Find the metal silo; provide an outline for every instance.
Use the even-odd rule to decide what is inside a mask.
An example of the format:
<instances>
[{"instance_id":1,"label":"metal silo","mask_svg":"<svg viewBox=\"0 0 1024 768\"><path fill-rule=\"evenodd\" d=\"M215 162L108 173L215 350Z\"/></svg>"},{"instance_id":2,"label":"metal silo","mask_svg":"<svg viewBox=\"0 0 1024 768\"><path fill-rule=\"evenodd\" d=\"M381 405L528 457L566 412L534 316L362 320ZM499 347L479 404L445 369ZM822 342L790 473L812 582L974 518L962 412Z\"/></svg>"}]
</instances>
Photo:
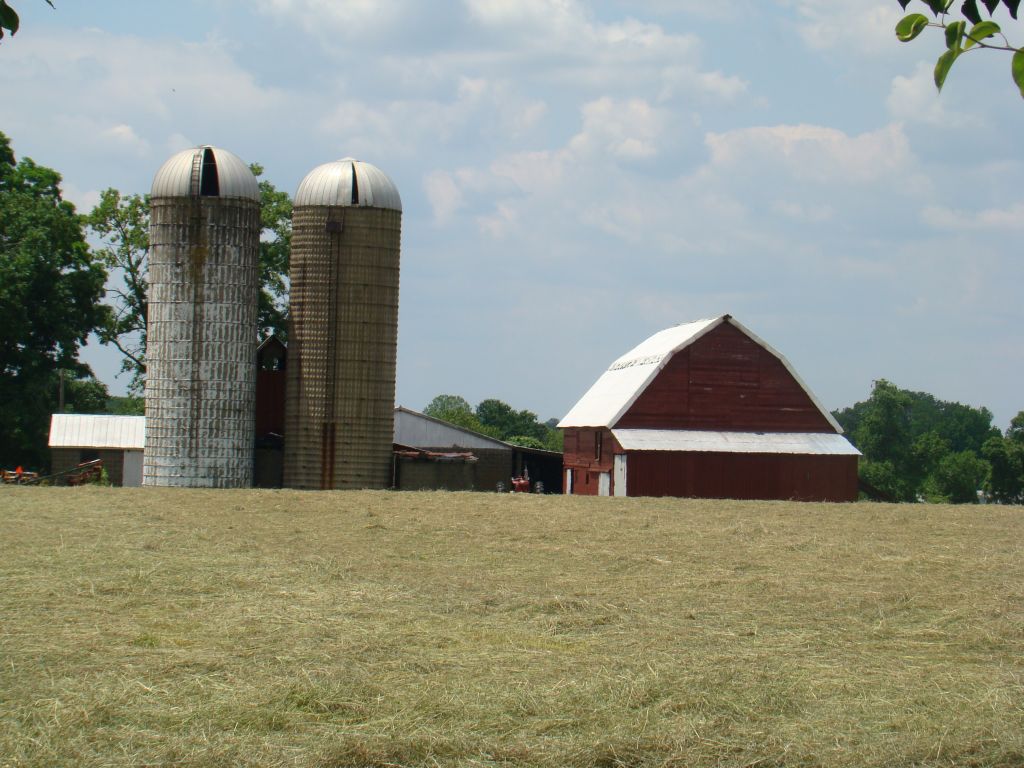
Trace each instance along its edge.
<instances>
[{"instance_id":1,"label":"metal silo","mask_svg":"<svg viewBox=\"0 0 1024 768\"><path fill-rule=\"evenodd\" d=\"M149 264L144 485L231 488L252 486L254 442L255 356L257 335L258 247L261 228L258 183L244 162L232 153L208 145L177 153L157 172L152 186Z\"/></svg>"},{"instance_id":2,"label":"metal silo","mask_svg":"<svg viewBox=\"0 0 1024 768\"><path fill-rule=\"evenodd\" d=\"M294 198L290 282L290 321L285 419L284 486L309 489L386 488L391 484L400 258L401 202L397 188L383 172L369 164L348 158L316 167L302 181Z\"/></svg>"}]
</instances>

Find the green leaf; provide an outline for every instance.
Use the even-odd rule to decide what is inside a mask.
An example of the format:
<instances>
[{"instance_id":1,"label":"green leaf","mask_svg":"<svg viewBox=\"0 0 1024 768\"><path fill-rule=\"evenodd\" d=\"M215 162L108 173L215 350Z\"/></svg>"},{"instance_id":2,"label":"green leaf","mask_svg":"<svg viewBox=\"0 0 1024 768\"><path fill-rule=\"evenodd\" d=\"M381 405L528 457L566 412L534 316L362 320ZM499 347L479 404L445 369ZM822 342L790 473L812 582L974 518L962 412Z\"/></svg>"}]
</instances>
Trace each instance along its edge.
<instances>
[{"instance_id":1,"label":"green leaf","mask_svg":"<svg viewBox=\"0 0 1024 768\"><path fill-rule=\"evenodd\" d=\"M934 80L937 88L940 92L943 86L947 76L953 64L961 51L957 49L946 50L938 59L934 71Z\"/></svg>"},{"instance_id":2,"label":"green leaf","mask_svg":"<svg viewBox=\"0 0 1024 768\"><path fill-rule=\"evenodd\" d=\"M19 30L19 18L17 14L4 0L0 0L0 30L5 29L9 30L12 36ZM2 31L0 31L0 36L2 36Z\"/></svg>"},{"instance_id":3,"label":"green leaf","mask_svg":"<svg viewBox=\"0 0 1024 768\"><path fill-rule=\"evenodd\" d=\"M954 0L922 0L932 11L936 17L946 12Z\"/></svg>"},{"instance_id":4,"label":"green leaf","mask_svg":"<svg viewBox=\"0 0 1024 768\"><path fill-rule=\"evenodd\" d=\"M908 42L915 38L927 27L928 21L927 17L922 14L908 14L898 22L895 28L896 35L899 40L903 42Z\"/></svg>"},{"instance_id":5,"label":"green leaf","mask_svg":"<svg viewBox=\"0 0 1024 768\"><path fill-rule=\"evenodd\" d=\"M990 21L983 21L975 24L967 35L967 39L964 45L965 50L970 48L978 42L991 37L1002 30L997 23Z\"/></svg>"},{"instance_id":6,"label":"green leaf","mask_svg":"<svg viewBox=\"0 0 1024 768\"><path fill-rule=\"evenodd\" d=\"M1022 98L1024 98L1024 47L1015 51L1012 61L1012 75L1015 83L1020 90Z\"/></svg>"},{"instance_id":7,"label":"green leaf","mask_svg":"<svg viewBox=\"0 0 1024 768\"><path fill-rule=\"evenodd\" d=\"M961 13L973 24L979 24L982 20L977 4L977 0L965 0L961 7Z\"/></svg>"},{"instance_id":8,"label":"green leaf","mask_svg":"<svg viewBox=\"0 0 1024 768\"><path fill-rule=\"evenodd\" d=\"M959 21L948 24L945 28L946 47L950 50L961 50L961 42L966 31L966 21Z\"/></svg>"}]
</instances>

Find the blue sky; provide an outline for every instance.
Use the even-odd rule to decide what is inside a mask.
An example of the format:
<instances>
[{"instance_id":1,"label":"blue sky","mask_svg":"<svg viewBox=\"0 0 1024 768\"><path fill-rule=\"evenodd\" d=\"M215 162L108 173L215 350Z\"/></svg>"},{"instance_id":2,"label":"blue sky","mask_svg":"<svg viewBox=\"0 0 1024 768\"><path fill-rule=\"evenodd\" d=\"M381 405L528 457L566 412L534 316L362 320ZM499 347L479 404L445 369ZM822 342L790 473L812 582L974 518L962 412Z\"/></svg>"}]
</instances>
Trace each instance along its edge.
<instances>
[{"instance_id":1,"label":"blue sky","mask_svg":"<svg viewBox=\"0 0 1024 768\"><path fill-rule=\"evenodd\" d=\"M156 170L177 149L209 142L264 165L266 178L291 194L310 168L349 155L376 164L397 182L404 205L397 401L421 409L436 393L460 393L472 403L494 396L546 418L563 416L610 362L653 332L680 322L729 312L784 354L829 409L866 398L875 379L992 409L1001 428L1024 406L1024 279L1020 243L1024 227L1024 105L1009 78L1009 59L1001 53L971 54L957 63L940 98L930 75L941 42L934 34L901 46L891 32L901 12L895 0L769 0L708 3L695 0L445 0L221 0L143 3L18 0L23 30L0 45L1 126L18 153L63 172L66 196L87 211L106 187L146 193ZM123 389L113 352L91 345L84 356L115 392ZM1024 40L1022 24L1005 23L1012 39Z\"/></svg>"}]
</instances>

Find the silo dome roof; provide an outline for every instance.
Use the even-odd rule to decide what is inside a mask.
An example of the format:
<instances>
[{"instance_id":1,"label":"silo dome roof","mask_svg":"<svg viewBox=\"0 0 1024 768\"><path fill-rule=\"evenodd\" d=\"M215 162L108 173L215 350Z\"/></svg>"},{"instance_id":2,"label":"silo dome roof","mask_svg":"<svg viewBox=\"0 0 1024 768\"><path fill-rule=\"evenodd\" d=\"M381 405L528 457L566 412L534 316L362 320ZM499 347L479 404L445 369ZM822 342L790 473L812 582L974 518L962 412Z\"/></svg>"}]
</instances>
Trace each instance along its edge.
<instances>
[{"instance_id":1,"label":"silo dome roof","mask_svg":"<svg viewBox=\"0 0 1024 768\"><path fill-rule=\"evenodd\" d=\"M318 166L308 173L299 186L293 202L295 206L349 206L382 208L402 211L402 205L398 190L389 177L374 165L351 158L345 158Z\"/></svg>"},{"instance_id":2,"label":"silo dome roof","mask_svg":"<svg viewBox=\"0 0 1024 768\"><path fill-rule=\"evenodd\" d=\"M201 145L178 153L169 158L155 175L151 192L151 197L192 197L207 196L227 198L244 198L258 201L260 197L257 181L247 165L238 157L227 150L207 145Z\"/></svg>"}]
</instances>

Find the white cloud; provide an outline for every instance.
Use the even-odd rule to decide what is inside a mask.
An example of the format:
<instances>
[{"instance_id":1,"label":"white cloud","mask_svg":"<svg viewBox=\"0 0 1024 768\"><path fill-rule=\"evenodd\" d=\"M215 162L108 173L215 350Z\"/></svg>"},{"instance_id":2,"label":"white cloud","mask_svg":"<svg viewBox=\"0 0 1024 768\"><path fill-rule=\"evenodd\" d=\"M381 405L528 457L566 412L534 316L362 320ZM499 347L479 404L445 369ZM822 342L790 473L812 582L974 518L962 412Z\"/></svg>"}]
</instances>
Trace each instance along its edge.
<instances>
[{"instance_id":1,"label":"white cloud","mask_svg":"<svg viewBox=\"0 0 1024 768\"><path fill-rule=\"evenodd\" d=\"M285 18L297 21L310 34L321 35L330 30L332 34L341 34L348 39L385 29L410 11L416 5L410 0L257 0L260 10Z\"/></svg>"},{"instance_id":2,"label":"white cloud","mask_svg":"<svg viewBox=\"0 0 1024 768\"><path fill-rule=\"evenodd\" d=\"M600 152L624 159L637 159L650 157L657 154L659 140L664 129L665 119L662 113L642 99L619 101L606 97L584 104L582 110L583 124L581 132L575 135L568 144L572 151L583 154Z\"/></svg>"},{"instance_id":3,"label":"white cloud","mask_svg":"<svg viewBox=\"0 0 1024 768\"><path fill-rule=\"evenodd\" d=\"M424 179L424 190L433 211L435 223L443 225L449 221L452 217L464 204L464 196L458 184L450 173L442 171L431 171Z\"/></svg>"},{"instance_id":4,"label":"white cloud","mask_svg":"<svg viewBox=\"0 0 1024 768\"><path fill-rule=\"evenodd\" d=\"M895 2L873 0L783 0L784 4L794 6L800 18L798 26L800 35L806 45L815 50L855 50L862 53L873 54L894 49L895 39L894 28L902 13Z\"/></svg>"},{"instance_id":5,"label":"white cloud","mask_svg":"<svg viewBox=\"0 0 1024 768\"><path fill-rule=\"evenodd\" d=\"M1002 208L990 208L973 212L937 206L926 206L922 212L922 218L928 225L937 229L957 231L993 231L1018 232L1024 230L1024 200Z\"/></svg>"},{"instance_id":6,"label":"white cloud","mask_svg":"<svg viewBox=\"0 0 1024 768\"><path fill-rule=\"evenodd\" d=\"M893 124L879 130L851 136L838 129L813 125L803 124L748 128L720 133L709 133L706 138L714 166L737 168L768 162L774 167L780 167L796 178L818 182L867 182L894 175L907 167L911 155L909 143L900 124Z\"/></svg>"},{"instance_id":7,"label":"white cloud","mask_svg":"<svg viewBox=\"0 0 1024 768\"><path fill-rule=\"evenodd\" d=\"M956 129L977 126L980 120L969 115L949 110L949 99L943 99L935 87L933 76L934 64L919 62L910 76L897 76L893 78L887 102L887 106L891 115L897 120L908 122L920 122L930 125Z\"/></svg>"}]
</instances>

